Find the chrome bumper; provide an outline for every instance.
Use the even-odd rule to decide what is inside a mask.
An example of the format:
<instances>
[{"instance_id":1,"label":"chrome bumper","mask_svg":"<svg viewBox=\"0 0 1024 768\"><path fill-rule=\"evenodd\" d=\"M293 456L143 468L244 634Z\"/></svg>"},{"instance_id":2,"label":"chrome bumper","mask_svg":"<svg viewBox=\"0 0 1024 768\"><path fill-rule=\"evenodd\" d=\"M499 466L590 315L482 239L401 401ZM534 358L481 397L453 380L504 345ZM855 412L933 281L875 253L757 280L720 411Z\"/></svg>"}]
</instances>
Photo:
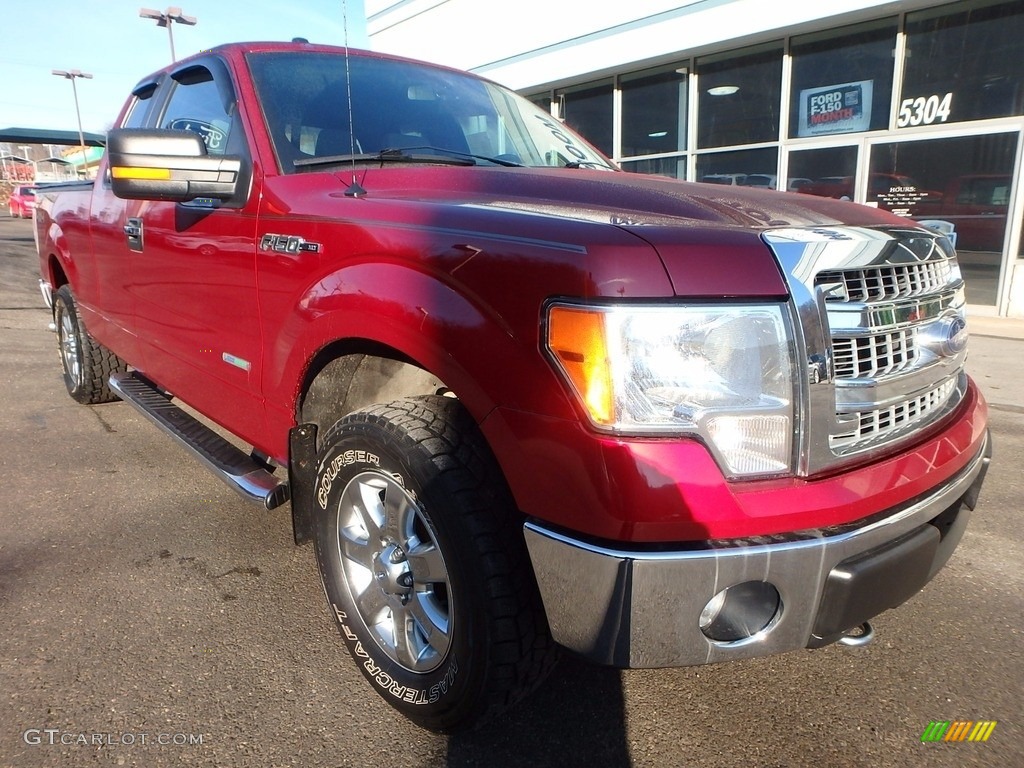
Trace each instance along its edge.
<instances>
[{"instance_id":1,"label":"chrome bumper","mask_svg":"<svg viewBox=\"0 0 1024 768\"><path fill-rule=\"evenodd\" d=\"M902 542L926 540L926 546L914 546L914 592L931 579L950 557L963 533L992 455L988 436L981 451L959 474L926 497L857 528L832 535L812 534L802 538L763 545L718 547L676 552L627 551L595 546L527 522L525 537L553 636L558 643L598 663L636 668L696 665L749 658L822 645L839 638L835 631L851 629L872 616L852 617L874 606L874 615L908 598L905 584L893 583L891 596L885 574L899 568ZM707 603L724 588L750 581L770 583L777 589L782 606L766 628L747 638L731 642L711 641L700 628L700 617ZM884 564L861 581L859 593L845 592L844 579L872 560ZM888 597L897 600L879 607ZM848 619L849 625L833 626Z\"/></svg>"}]
</instances>

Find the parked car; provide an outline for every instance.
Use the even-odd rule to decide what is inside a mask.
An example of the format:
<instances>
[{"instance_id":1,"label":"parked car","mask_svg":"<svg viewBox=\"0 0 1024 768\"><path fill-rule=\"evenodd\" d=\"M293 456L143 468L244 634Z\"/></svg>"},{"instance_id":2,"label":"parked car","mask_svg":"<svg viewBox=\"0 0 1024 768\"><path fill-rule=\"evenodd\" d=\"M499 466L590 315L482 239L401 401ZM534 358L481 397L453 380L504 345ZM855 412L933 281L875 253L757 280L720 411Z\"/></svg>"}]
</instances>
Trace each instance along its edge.
<instances>
[{"instance_id":1,"label":"parked car","mask_svg":"<svg viewBox=\"0 0 1024 768\"><path fill-rule=\"evenodd\" d=\"M985 399L965 371L964 281L949 240L881 209L731 185L695 184L622 172L564 124L512 92L477 76L380 54L298 43L238 43L207 50L140 81L114 125L141 114L137 127L111 129L97 180L42 190L35 218L42 292L52 309L67 393L82 404L126 400L245 497L271 509L290 500L295 542L313 544L330 617L370 687L414 722L444 732L465 728L521 699L548 673L558 644L600 665L647 668L714 663L872 639L870 619L916 595L951 557L974 509L990 456ZM39 439L74 440L55 428Z\"/></svg>"},{"instance_id":2,"label":"parked car","mask_svg":"<svg viewBox=\"0 0 1024 768\"><path fill-rule=\"evenodd\" d=\"M744 186L754 187L766 189L777 189L777 176L773 174L755 173L753 174L748 174L743 182Z\"/></svg>"},{"instance_id":3,"label":"parked car","mask_svg":"<svg viewBox=\"0 0 1024 768\"><path fill-rule=\"evenodd\" d=\"M940 219L948 222L956 229L958 249L993 252L1002 250L1013 178L1004 174L971 174L950 179L943 194L921 200L910 212L915 219Z\"/></svg>"},{"instance_id":4,"label":"parked car","mask_svg":"<svg viewBox=\"0 0 1024 768\"><path fill-rule=\"evenodd\" d=\"M747 174L737 173L724 173L720 174L709 174L699 180L704 183L731 186L744 185L747 178Z\"/></svg>"},{"instance_id":5,"label":"parked car","mask_svg":"<svg viewBox=\"0 0 1024 768\"><path fill-rule=\"evenodd\" d=\"M36 187L25 185L19 185L14 188L11 194L8 205L10 216L16 218L20 217L27 218L31 217L36 205Z\"/></svg>"}]
</instances>

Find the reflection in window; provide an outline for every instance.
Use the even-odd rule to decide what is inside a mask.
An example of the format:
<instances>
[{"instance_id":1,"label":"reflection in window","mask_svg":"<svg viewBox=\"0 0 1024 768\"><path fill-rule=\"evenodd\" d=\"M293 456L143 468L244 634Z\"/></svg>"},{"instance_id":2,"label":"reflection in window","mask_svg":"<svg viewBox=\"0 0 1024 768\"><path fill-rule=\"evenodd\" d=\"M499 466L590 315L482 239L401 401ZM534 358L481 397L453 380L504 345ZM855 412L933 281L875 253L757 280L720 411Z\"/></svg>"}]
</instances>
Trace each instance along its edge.
<instances>
[{"instance_id":1,"label":"reflection in window","mask_svg":"<svg viewBox=\"0 0 1024 768\"><path fill-rule=\"evenodd\" d=\"M591 84L557 92L556 97L560 105L562 119L604 154L611 157L613 153L613 85L609 82L600 85Z\"/></svg>"},{"instance_id":2,"label":"reflection in window","mask_svg":"<svg viewBox=\"0 0 1024 768\"><path fill-rule=\"evenodd\" d=\"M967 10L951 13L945 6L907 15L907 55L898 123L900 127L1017 115L1024 113L1024 58L1021 54L1024 37L1024 2L998 4L970 3Z\"/></svg>"},{"instance_id":3,"label":"reflection in window","mask_svg":"<svg viewBox=\"0 0 1024 768\"><path fill-rule=\"evenodd\" d=\"M525 98L546 112L551 112L551 95L549 91L538 94L530 95Z\"/></svg>"},{"instance_id":4,"label":"reflection in window","mask_svg":"<svg viewBox=\"0 0 1024 768\"><path fill-rule=\"evenodd\" d=\"M620 84L622 107L622 142L621 155L625 157L681 151L686 149L686 114L687 72L685 68L673 66L661 71L650 71L622 77Z\"/></svg>"},{"instance_id":5,"label":"reflection in window","mask_svg":"<svg viewBox=\"0 0 1024 768\"><path fill-rule=\"evenodd\" d=\"M758 149L704 154L697 157L697 180L702 182L732 186L756 186L775 189L777 182L777 169L778 151L775 147Z\"/></svg>"},{"instance_id":6,"label":"reflection in window","mask_svg":"<svg viewBox=\"0 0 1024 768\"><path fill-rule=\"evenodd\" d=\"M225 106L219 89L210 72L205 67L193 67L178 78L162 117L161 128L192 131L203 138L208 154L223 154L227 152L229 134L232 123L232 115Z\"/></svg>"},{"instance_id":7,"label":"reflection in window","mask_svg":"<svg viewBox=\"0 0 1024 768\"><path fill-rule=\"evenodd\" d=\"M699 79L698 114L698 147L705 148L777 140L779 131L779 119L781 96L782 44L771 44L742 55L704 57L696 62Z\"/></svg>"},{"instance_id":8,"label":"reflection in window","mask_svg":"<svg viewBox=\"0 0 1024 768\"><path fill-rule=\"evenodd\" d=\"M888 126L893 76L893 54L897 24L895 19L886 19L837 32L831 31L795 38L792 45L793 67L790 120L790 137L802 137L884 129Z\"/></svg>"},{"instance_id":9,"label":"reflection in window","mask_svg":"<svg viewBox=\"0 0 1024 768\"><path fill-rule=\"evenodd\" d=\"M789 190L809 194L840 199L854 199L855 179L857 160L857 147L853 146L796 151L789 154L789 178L787 186Z\"/></svg>"},{"instance_id":10,"label":"reflection in window","mask_svg":"<svg viewBox=\"0 0 1024 768\"><path fill-rule=\"evenodd\" d=\"M967 285L968 303L994 305L996 301L1014 160L1017 149L1016 132L989 135L884 144L873 147L871 156L868 201L877 201L881 208L922 221L936 220L953 224L956 244Z\"/></svg>"},{"instance_id":11,"label":"reflection in window","mask_svg":"<svg viewBox=\"0 0 1024 768\"><path fill-rule=\"evenodd\" d=\"M624 161L620 164L622 169L629 172L654 175L659 175L677 179L686 179L686 156L672 156L657 158L647 158L639 160Z\"/></svg>"}]
</instances>

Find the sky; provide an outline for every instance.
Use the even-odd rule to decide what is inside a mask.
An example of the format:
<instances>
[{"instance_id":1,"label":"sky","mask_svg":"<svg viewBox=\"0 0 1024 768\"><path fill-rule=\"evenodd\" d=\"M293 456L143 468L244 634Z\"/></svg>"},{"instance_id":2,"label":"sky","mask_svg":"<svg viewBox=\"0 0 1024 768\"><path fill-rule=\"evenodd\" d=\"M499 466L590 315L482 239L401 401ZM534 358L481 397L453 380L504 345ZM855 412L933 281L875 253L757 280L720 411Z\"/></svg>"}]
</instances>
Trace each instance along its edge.
<instances>
[{"instance_id":1,"label":"sky","mask_svg":"<svg viewBox=\"0 0 1024 768\"><path fill-rule=\"evenodd\" d=\"M102 134L110 127L133 86L146 75L171 63L167 29L158 27L155 20L139 18L140 7L166 12L168 6L149 0L1 0L0 5L0 27L3 31L3 44L0 48L0 128L19 127L78 131L71 81L51 74L52 70L79 70L93 75L93 79L76 79L83 130ZM197 18L197 26L173 25L174 47L178 59L223 43L259 40L285 41L301 36L314 43L344 45L347 14L348 43L354 47L367 47L364 0L174 0L183 14Z\"/></svg>"}]
</instances>

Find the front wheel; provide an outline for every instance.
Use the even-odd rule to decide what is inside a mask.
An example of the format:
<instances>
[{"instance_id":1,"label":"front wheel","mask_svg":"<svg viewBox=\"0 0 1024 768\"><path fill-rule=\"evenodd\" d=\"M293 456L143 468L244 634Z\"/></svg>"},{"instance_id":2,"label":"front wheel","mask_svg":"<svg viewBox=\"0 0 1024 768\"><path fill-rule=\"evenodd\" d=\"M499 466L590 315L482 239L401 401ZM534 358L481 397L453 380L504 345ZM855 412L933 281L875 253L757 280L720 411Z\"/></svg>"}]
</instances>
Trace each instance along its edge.
<instances>
[{"instance_id":1,"label":"front wheel","mask_svg":"<svg viewBox=\"0 0 1024 768\"><path fill-rule=\"evenodd\" d=\"M59 287L54 296L54 318L66 389L73 399L84 404L96 404L115 401L119 399L110 388L108 381L112 374L126 371L126 365L120 358L92 338L79 315L74 297L68 285Z\"/></svg>"},{"instance_id":2,"label":"front wheel","mask_svg":"<svg viewBox=\"0 0 1024 768\"><path fill-rule=\"evenodd\" d=\"M364 676L386 701L418 725L443 733L461 730L506 707L540 683L553 664L554 650L528 559L516 510L495 462L470 417L453 397L429 396L375 406L343 418L324 436L316 482L316 551L324 587L343 638Z\"/></svg>"}]
</instances>

